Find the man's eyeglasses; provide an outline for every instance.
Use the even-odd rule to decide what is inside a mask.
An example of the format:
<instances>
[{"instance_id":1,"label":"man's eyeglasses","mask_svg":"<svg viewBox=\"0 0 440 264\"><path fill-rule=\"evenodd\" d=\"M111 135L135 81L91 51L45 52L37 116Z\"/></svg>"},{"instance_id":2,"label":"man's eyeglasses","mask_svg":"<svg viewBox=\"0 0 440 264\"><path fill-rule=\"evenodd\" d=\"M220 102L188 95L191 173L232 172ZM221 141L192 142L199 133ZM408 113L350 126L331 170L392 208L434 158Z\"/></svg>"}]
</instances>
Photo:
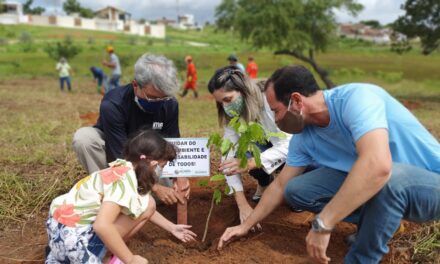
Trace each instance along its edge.
<instances>
[{"instance_id":1,"label":"man's eyeglasses","mask_svg":"<svg viewBox=\"0 0 440 264\"><path fill-rule=\"evenodd\" d=\"M172 97L170 96L163 97L157 98L149 98L146 94L145 92L146 88L142 88L141 90L144 96L144 98L142 98L150 102L169 101L168 100L172 99Z\"/></svg>"}]
</instances>

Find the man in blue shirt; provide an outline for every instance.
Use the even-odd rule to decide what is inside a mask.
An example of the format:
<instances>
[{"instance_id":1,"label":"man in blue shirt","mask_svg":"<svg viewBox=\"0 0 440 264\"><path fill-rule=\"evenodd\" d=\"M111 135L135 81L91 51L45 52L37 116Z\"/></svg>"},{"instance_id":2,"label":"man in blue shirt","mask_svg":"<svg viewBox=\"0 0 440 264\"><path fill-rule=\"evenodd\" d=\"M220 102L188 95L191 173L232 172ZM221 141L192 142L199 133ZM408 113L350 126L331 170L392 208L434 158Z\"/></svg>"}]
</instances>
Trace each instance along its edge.
<instances>
[{"instance_id":1,"label":"man in blue shirt","mask_svg":"<svg viewBox=\"0 0 440 264\"><path fill-rule=\"evenodd\" d=\"M440 219L440 144L407 109L380 87L373 85L356 83L339 86L331 90L320 91L311 72L302 66L288 66L275 71L266 84L266 94L270 107L275 113L275 120L282 131L296 134L291 139L286 165L278 177L268 188L254 211L242 225L226 229L219 243L220 248L232 237L246 234L250 228L267 216L283 200L283 195L292 206L316 213L306 240L308 254L321 263L327 263L331 260L326 254L331 232L338 222L346 221L358 224L358 232L356 238L345 258L345 263L378 263L388 251L387 243L399 226L401 219L419 222L425 222ZM314 162L319 163L322 167L310 172L304 173L305 167Z\"/></svg>"},{"instance_id":2,"label":"man in blue shirt","mask_svg":"<svg viewBox=\"0 0 440 264\"><path fill-rule=\"evenodd\" d=\"M96 87L98 93L100 94L104 94L106 91L106 80L107 78L102 69L94 66L93 66L91 67L90 68L90 72L91 70L95 82L97 86Z\"/></svg>"},{"instance_id":3,"label":"man in blue shirt","mask_svg":"<svg viewBox=\"0 0 440 264\"><path fill-rule=\"evenodd\" d=\"M84 127L77 130L73 139L73 147L82 166L90 173L106 168L109 162L122 157L123 146L129 136L141 129L152 129L156 130L165 137L175 138L180 136L178 121L179 112L178 103L174 96L179 91L179 84L177 79L176 70L172 61L164 57L150 54L144 54L137 61L135 65L135 78L131 83L117 89L112 90L105 94L100 105L100 116L94 127ZM172 204L179 201L183 203L183 199L176 190L163 185L172 185L165 179L161 179L159 184L155 184L152 189L158 198L166 204ZM189 181L185 186L189 189Z\"/></svg>"}]
</instances>

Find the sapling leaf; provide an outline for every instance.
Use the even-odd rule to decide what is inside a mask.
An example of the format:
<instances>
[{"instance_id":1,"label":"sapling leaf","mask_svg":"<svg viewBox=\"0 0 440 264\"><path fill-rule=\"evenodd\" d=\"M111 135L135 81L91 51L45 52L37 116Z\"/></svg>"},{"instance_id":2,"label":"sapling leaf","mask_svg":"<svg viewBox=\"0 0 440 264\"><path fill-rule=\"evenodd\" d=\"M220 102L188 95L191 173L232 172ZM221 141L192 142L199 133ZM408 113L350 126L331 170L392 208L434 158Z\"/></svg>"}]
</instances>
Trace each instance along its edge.
<instances>
[{"instance_id":1,"label":"sapling leaf","mask_svg":"<svg viewBox=\"0 0 440 264\"><path fill-rule=\"evenodd\" d=\"M222 194L220 190L219 189L215 189L213 195L213 196L215 203L216 204L218 205L221 201L222 197Z\"/></svg>"},{"instance_id":2,"label":"sapling leaf","mask_svg":"<svg viewBox=\"0 0 440 264\"><path fill-rule=\"evenodd\" d=\"M268 140L272 137L278 138L280 139L284 139L286 138L286 134L282 132L268 132L266 135L267 140Z\"/></svg>"},{"instance_id":3,"label":"sapling leaf","mask_svg":"<svg viewBox=\"0 0 440 264\"><path fill-rule=\"evenodd\" d=\"M257 141L258 143L262 144L266 143L266 140L264 128L259 124L254 122L251 122L249 125L248 132L249 130L249 136L253 141Z\"/></svg>"},{"instance_id":4,"label":"sapling leaf","mask_svg":"<svg viewBox=\"0 0 440 264\"><path fill-rule=\"evenodd\" d=\"M235 131L237 131L240 125L240 117L238 116L236 116L232 118L228 124L228 126L232 128Z\"/></svg>"},{"instance_id":5,"label":"sapling leaf","mask_svg":"<svg viewBox=\"0 0 440 264\"><path fill-rule=\"evenodd\" d=\"M205 179L203 180L199 180L197 183L197 185L201 187L205 187L208 186L209 181Z\"/></svg>"},{"instance_id":6,"label":"sapling leaf","mask_svg":"<svg viewBox=\"0 0 440 264\"><path fill-rule=\"evenodd\" d=\"M222 141L220 149L223 156L227 154L230 150L232 148L233 144L229 139L226 139Z\"/></svg>"},{"instance_id":7,"label":"sapling leaf","mask_svg":"<svg viewBox=\"0 0 440 264\"><path fill-rule=\"evenodd\" d=\"M213 176L210 178L210 181L220 181L225 180L225 176L222 174L217 174Z\"/></svg>"},{"instance_id":8,"label":"sapling leaf","mask_svg":"<svg viewBox=\"0 0 440 264\"><path fill-rule=\"evenodd\" d=\"M238 131L236 132L240 133L238 134L245 133L248 128L248 125L244 122L240 122L240 126L238 127Z\"/></svg>"},{"instance_id":9,"label":"sapling leaf","mask_svg":"<svg viewBox=\"0 0 440 264\"><path fill-rule=\"evenodd\" d=\"M229 185L226 185L224 189L224 193L225 195L229 195L231 191L231 187L230 189Z\"/></svg>"},{"instance_id":10,"label":"sapling leaf","mask_svg":"<svg viewBox=\"0 0 440 264\"><path fill-rule=\"evenodd\" d=\"M260 168L261 166L261 155L260 157L261 152L259 148L256 144L252 144L251 146L252 150L252 152L257 168Z\"/></svg>"},{"instance_id":11,"label":"sapling leaf","mask_svg":"<svg viewBox=\"0 0 440 264\"><path fill-rule=\"evenodd\" d=\"M222 137L217 133L215 133L211 135L208 140L207 147L210 147L212 145L217 146L215 147L220 148L222 141Z\"/></svg>"}]
</instances>

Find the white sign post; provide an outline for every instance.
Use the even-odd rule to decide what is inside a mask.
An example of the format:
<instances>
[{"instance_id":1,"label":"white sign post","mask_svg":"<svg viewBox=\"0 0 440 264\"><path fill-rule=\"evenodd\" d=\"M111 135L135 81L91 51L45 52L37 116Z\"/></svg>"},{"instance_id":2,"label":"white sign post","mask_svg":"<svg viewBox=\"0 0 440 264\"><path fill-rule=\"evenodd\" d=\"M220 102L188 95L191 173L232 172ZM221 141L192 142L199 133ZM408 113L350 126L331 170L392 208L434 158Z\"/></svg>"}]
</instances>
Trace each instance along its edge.
<instances>
[{"instance_id":1,"label":"white sign post","mask_svg":"<svg viewBox=\"0 0 440 264\"><path fill-rule=\"evenodd\" d=\"M163 169L161 177L173 177L177 178L177 185L180 193L183 197L184 193L181 191L184 186L184 178L189 177L193 177L210 176L210 155L209 148L206 147L208 140L207 138L167 138L166 140L170 142L178 148L176 159L172 162L169 162ZM187 224L187 201L183 205L179 203L177 205L177 224Z\"/></svg>"}]
</instances>

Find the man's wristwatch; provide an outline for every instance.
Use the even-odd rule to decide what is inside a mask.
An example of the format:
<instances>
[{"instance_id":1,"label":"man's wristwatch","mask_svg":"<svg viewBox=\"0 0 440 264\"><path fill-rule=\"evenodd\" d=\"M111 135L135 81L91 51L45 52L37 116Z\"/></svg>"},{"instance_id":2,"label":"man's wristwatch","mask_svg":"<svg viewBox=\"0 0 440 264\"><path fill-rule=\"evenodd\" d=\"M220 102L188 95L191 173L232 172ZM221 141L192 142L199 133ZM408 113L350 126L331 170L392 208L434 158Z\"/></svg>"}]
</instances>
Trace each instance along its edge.
<instances>
[{"instance_id":1,"label":"man's wristwatch","mask_svg":"<svg viewBox=\"0 0 440 264\"><path fill-rule=\"evenodd\" d=\"M322 233L327 234L332 232L333 230L333 228L329 228L325 226L322 220L319 215L318 213L312 221L311 224L311 230L318 233Z\"/></svg>"}]
</instances>

